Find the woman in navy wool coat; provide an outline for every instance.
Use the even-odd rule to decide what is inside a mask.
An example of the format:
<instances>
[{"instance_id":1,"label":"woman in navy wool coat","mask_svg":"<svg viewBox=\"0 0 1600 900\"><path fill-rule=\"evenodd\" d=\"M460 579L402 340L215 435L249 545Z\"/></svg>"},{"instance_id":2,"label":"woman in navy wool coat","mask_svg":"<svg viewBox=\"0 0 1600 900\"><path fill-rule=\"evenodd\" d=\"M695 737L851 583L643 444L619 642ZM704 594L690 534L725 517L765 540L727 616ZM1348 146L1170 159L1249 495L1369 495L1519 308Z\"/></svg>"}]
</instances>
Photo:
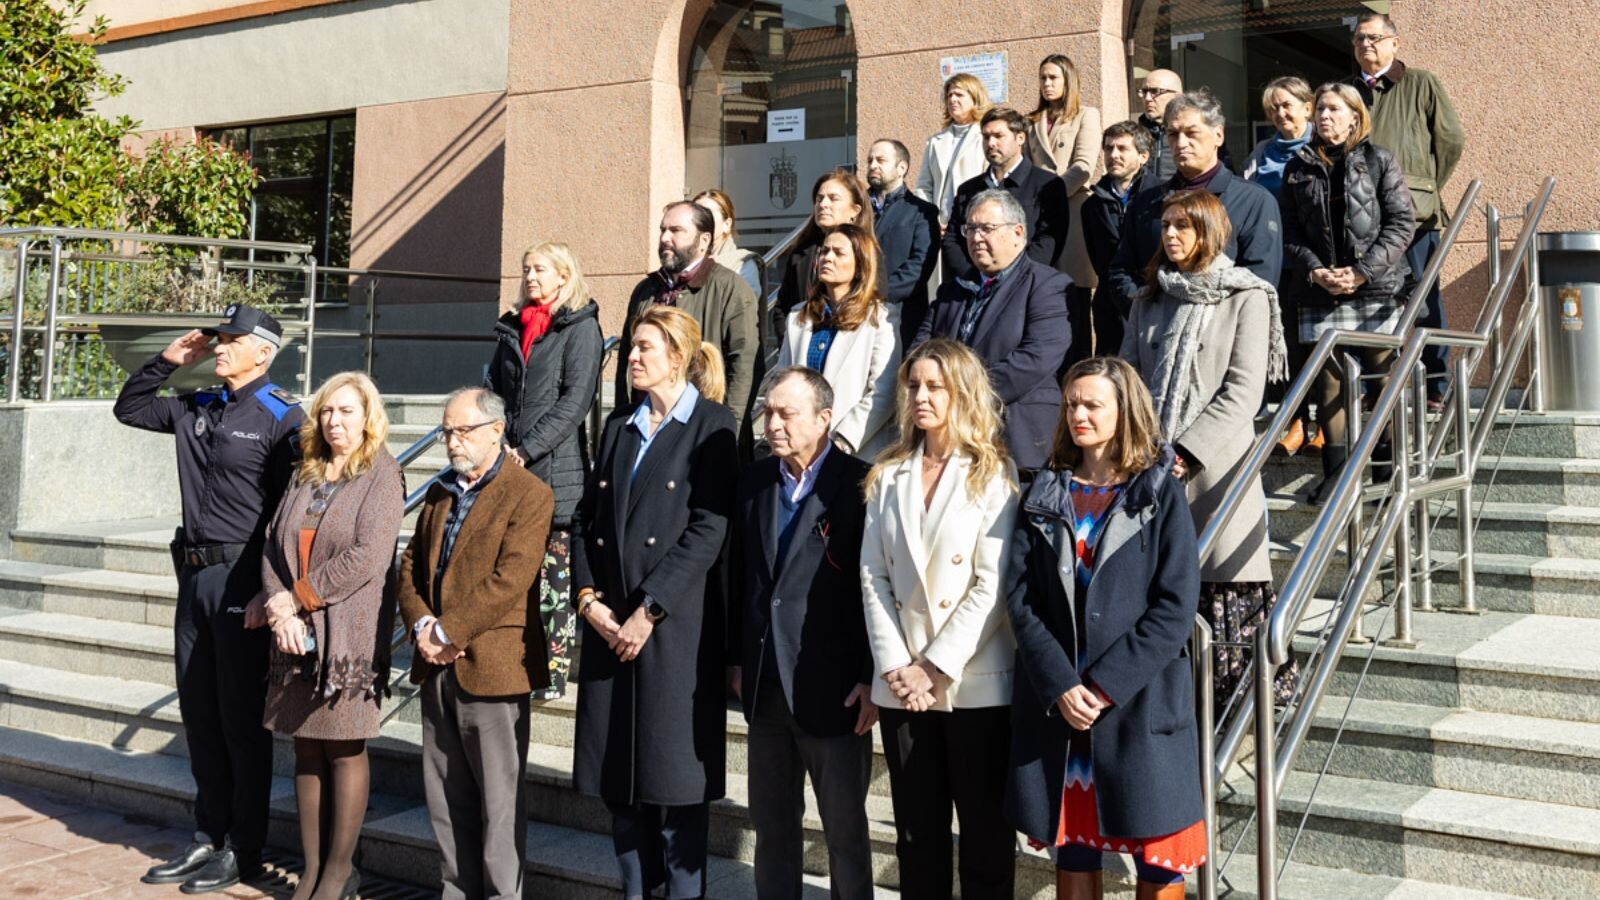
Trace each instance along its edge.
<instances>
[{"instance_id":1,"label":"woman in navy wool coat","mask_svg":"<svg viewBox=\"0 0 1600 900\"><path fill-rule=\"evenodd\" d=\"M1171 451L1162 446L1149 394L1132 366L1120 359L1096 356L1070 368L1051 458L1024 495L1010 548L1006 600L1018 647L1012 706L1013 739L1006 808L1011 823L1038 843L1056 847L1058 898L1100 897L1102 852L1133 853L1140 899L1182 900L1184 875L1205 862L1206 851L1192 675L1186 646L1194 625L1200 588L1196 538L1182 483L1171 475Z\"/></svg>"}]
</instances>

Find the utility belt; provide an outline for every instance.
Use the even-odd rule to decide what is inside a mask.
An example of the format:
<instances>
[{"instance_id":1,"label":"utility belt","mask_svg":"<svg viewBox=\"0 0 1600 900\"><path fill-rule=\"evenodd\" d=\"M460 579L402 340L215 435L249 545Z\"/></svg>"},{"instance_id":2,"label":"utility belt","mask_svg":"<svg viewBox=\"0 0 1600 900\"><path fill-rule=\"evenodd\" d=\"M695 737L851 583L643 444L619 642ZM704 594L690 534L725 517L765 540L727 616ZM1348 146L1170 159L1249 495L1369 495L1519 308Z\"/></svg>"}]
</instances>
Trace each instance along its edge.
<instances>
[{"instance_id":1,"label":"utility belt","mask_svg":"<svg viewBox=\"0 0 1600 900\"><path fill-rule=\"evenodd\" d=\"M169 547L175 571L180 572L186 566L199 569L217 565L234 563L254 548L259 549L259 544L245 543L211 543L191 544L186 541L183 529L179 527L175 532L174 538Z\"/></svg>"}]
</instances>

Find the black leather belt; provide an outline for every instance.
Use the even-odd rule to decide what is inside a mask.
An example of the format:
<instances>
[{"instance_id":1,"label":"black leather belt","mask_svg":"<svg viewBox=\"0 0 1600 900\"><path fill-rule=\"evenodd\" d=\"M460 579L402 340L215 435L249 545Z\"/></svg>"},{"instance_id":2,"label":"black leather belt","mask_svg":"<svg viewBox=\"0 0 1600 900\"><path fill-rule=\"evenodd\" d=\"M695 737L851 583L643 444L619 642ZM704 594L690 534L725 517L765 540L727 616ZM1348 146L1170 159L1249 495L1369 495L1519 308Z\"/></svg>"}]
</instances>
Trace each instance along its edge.
<instances>
[{"instance_id":1,"label":"black leather belt","mask_svg":"<svg viewBox=\"0 0 1600 900\"><path fill-rule=\"evenodd\" d=\"M183 549L183 559L187 565L197 568L202 568L222 564L230 564L242 557L251 545L244 543L213 543L197 545L186 545Z\"/></svg>"}]
</instances>

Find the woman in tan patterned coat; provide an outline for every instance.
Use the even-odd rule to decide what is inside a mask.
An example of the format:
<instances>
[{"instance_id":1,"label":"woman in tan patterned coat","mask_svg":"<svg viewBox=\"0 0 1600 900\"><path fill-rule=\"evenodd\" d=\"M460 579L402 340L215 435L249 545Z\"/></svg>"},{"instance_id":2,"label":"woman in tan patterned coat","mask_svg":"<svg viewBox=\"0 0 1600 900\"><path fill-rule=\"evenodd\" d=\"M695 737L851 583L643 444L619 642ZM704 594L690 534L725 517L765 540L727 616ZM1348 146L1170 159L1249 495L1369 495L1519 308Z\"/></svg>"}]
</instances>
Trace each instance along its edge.
<instances>
[{"instance_id":1,"label":"woman in tan patterned coat","mask_svg":"<svg viewBox=\"0 0 1600 900\"><path fill-rule=\"evenodd\" d=\"M268 528L263 554L262 579L275 646L271 657L264 726L294 736L296 790L305 866L293 900L336 900L355 896L360 880L352 861L366 807L370 776L364 742L379 734L379 704L387 686L393 613L387 588L404 508L404 485L400 466L385 448L388 421L375 385L362 373L335 374L317 391L301 434L302 464Z\"/></svg>"}]
</instances>

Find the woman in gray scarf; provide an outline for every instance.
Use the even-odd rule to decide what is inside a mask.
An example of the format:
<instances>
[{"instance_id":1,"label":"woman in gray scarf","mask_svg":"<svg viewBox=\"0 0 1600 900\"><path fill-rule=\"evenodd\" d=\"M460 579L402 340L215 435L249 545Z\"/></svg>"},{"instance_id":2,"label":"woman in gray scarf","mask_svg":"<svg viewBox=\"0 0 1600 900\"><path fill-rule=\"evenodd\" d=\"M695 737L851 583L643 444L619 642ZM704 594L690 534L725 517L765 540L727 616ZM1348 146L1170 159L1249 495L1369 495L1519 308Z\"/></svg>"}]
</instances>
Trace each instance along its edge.
<instances>
[{"instance_id":1,"label":"woman in gray scarf","mask_svg":"<svg viewBox=\"0 0 1600 900\"><path fill-rule=\"evenodd\" d=\"M1184 479L1196 530L1202 532L1221 504L1235 471L1256 440L1254 421L1267 382L1286 379L1287 353L1275 287L1228 258L1223 252L1231 227L1223 204L1207 190L1171 194L1162 206L1161 251L1150 263L1146 291L1131 307L1120 355L1137 369L1149 387L1164 435L1178 453L1173 473ZM1201 560L1201 612L1213 627L1218 648L1215 690L1219 713L1239 686L1246 661L1243 646L1248 643L1274 601L1263 490L1258 477L1231 521ZM1280 697L1293 688L1294 671L1291 665L1278 680Z\"/></svg>"}]
</instances>

